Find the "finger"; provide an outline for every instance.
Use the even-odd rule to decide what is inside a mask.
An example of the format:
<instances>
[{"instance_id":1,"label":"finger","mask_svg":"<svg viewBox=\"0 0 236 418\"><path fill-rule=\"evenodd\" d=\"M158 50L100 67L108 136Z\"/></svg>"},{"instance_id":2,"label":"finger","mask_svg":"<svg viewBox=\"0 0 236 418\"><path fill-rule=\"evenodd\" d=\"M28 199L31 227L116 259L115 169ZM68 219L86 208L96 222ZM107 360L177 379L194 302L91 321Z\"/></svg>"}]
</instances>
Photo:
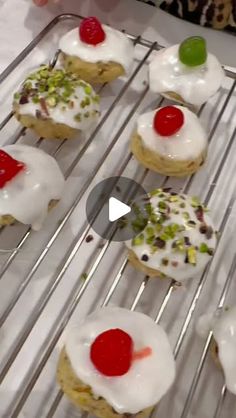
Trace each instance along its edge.
<instances>
[{"instance_id":1,"label":"finger","mask_svg":"<svg viewBox=\"0 0 236 418\"><path fill-rule=\"evenodd\" d=\"M48 0L33 0L34 4L39 7L41 7L47 4L48 2Z\"/></svg>"}]
</instances>

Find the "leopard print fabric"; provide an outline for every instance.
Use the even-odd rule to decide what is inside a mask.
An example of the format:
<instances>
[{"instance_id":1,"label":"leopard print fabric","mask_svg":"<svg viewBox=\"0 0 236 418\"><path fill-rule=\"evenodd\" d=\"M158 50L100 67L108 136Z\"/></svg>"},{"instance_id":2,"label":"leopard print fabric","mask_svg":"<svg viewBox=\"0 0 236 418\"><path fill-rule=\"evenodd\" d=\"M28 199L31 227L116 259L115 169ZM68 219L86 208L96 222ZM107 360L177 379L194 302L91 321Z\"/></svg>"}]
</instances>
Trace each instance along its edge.
<instances>
[{"instance_id":1,"label":"leopard print fabric","mask_svg":"<svg viewBox=\"0 0 236 418\"><path fill-rule=\"evenodd\" d=\"M189 21L196 24L199 24L206 27L212 27L216 29L224 29L236 32L236 0L151 0L153 1L145 0L140 0L148 4L159 7L163 10L168 12L173 15Z\"/></svg>"}]
</instances>

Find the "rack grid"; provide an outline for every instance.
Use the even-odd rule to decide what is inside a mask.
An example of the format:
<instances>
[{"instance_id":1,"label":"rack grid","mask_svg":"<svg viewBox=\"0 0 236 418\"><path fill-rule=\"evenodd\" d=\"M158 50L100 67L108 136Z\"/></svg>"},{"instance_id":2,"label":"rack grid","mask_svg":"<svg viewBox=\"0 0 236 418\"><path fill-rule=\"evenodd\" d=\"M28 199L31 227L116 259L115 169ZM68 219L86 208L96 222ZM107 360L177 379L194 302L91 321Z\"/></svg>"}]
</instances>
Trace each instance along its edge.
<instances>
[{"instance_id":1,"label":"rack grid","mask_svg":"<svg viewBox=\"0 0 236 418\"><path fill-rule=\"evenodd\" d=\"M159 107L166 100L152 96L148 87L146 69L149 59L161 46L156 42L150 42L140 37L129 36L139 51L136 66L128 79L114 83L115 88L105 85L99 90L105 108L100 121L93 133L78 146L65 141L45 141L14 125L12 111L5 115L0 125L3 134L1 143L31 143L46 150L62 164L69 191L65 204L50 215L44 231L36 234L29 229L18 225L0 230L0 298L1 302L0 317L3 346L0 350L1 417L12 418L29 416L43 418L79 416L79 411L75 411L65 399L55 383L56 360L65 329L70 321L97 306L104 306L111 303L145 311L169 331L178 370L176 382L172 390L158 406L158 417L231 418L235 405L232 397L228 394L221 375L210 362L209 349L212 337L211 331L206 341L200 341L195 337L194 325L196 318L210 306L220 310L233 294L234 279L236 274L236 254L233 243L235 222L234 215L236 196L235 164L233 156L236 132L233 119L236 103L235 93L236 72L226 69L226 84L215 98L196 112L208 128L209 154L208 164L197 174L183 180L159 176L139 167L128 150L128 140L136 115L142 109ZM86 242L86 237L92 230L82 215L86 198L94 183L107 176L129 175L150 190L158 186L180 190L185 193L197 193L212 210L219 232L219 240L216 254L201 276L180 287L173 281L156 281L133 271L128 262L124 246L108 240L104 241L95 235L90 247ZM13 83L8 90L12 92L19 69L19 83L23 64L29 69L32 65L32 53L36 53L42 42L49 44L71 25L77 24L81 17L73 14L59 15L42 31L0 75L0 85L8 87L8 81ZM211 406L203 400L201 409L195 407L204 396L198 390L207 391L203 376L206 372L210 366L213 381L217 378L217 387L209 388L207 398ZM181 380L186 381L182 375L183 361L191 356L191 365L186 366L189 388L179 403L178 393L183 393ZM91 160L94 144L100 135L109 135L113 138L100 144L97 157ZM56 65L59 51L53 54L49 47L48 57L52 66ZM81 274L86 270L86 280L82 281ZM38 348L34 344L40 333ZM77 183L78 177L83 179L85 183ZM29 358L29 365L23 362ZM47 332L45 325L50 322ZM74 226L78 218L81 222Z\"/></svg>"}]
</instances>

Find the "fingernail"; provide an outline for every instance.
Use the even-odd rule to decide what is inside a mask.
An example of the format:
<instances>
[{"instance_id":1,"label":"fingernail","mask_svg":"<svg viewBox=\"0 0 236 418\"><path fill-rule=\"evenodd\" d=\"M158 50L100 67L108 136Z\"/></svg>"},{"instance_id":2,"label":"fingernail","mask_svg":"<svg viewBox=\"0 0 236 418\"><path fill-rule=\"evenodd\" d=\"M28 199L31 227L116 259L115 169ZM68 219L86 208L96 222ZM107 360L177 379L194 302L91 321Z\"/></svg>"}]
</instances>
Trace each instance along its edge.
<instances>
[{"instance_id":1,"label":"fingernail","mask_svg":"<svg viewBox=\"0 0 236 418\"><path fill-rule=\"evenodd\" d=\"M48 2L48 0L33 0L34 4L39 7L41 7L47 4Z\"/></svg>"}]
</instances>

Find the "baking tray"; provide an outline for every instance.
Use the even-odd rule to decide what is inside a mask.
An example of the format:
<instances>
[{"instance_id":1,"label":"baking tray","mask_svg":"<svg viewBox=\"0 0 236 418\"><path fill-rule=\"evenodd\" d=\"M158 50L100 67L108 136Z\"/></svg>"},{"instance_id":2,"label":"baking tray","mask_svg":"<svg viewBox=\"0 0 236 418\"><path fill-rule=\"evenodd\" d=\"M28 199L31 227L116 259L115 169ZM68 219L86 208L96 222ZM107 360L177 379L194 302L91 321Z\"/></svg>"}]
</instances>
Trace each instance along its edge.
<instances>
[{"instance_id":1,"label":"baking tray","mask_svg":"<svg viewBox=\"0 0 236 418\"><path fill-rule=\"evenodd\" d=\"M163 326L168 333L177 363L177 377L172 389L160 403L154 414L161 418L232 418L236 416L235 398L226 391L222 372L215 367L208 352L211 336L205 341L200 339L195 332L196 321L201 314L235 302L236 253L235 249L236 165L235 150L236 71L226 69L227 76L221 90L204 106L196 111L208 132L209 148L208 161L196 175L184 179L168 178L145 170L133 159L129 149L129 140L137 115L167 102L149 91L147 73L148 62L161 46L138 37L128 35L135 43L136 55L135 64L130 76L100 87L102 113L99 124L91 136L72 141L44 140L19 127L11 112L12 93L31 69L45 62L56 63L58 41L61 35L78 24L81 16L67 14L56 17L13 61L0 76L1 92L0 114L1 144L18 143L30 144L43 149L56 158L67 179L67 186L62 201L49 215L42 231L36 233L19 224L0 230L0 342L0 416L4 418L23 418L77 417L81 415L62 394L55 382L56 363L67 327L89 312L102 305L117 305L146 313ZM219 242L215 256L202 275L188 281L182 287L173 281L149 279L133 269L128 263L124 244L102 240L88 225L85 212L86 199L93 186L103 179L115 175L123 175L134 179L148 191L156 187L165 187L199 196L211 209L214 222L219 231ZM94 240L87 242L86 237L91 234Z\"/></svg>"}]
</instances>

